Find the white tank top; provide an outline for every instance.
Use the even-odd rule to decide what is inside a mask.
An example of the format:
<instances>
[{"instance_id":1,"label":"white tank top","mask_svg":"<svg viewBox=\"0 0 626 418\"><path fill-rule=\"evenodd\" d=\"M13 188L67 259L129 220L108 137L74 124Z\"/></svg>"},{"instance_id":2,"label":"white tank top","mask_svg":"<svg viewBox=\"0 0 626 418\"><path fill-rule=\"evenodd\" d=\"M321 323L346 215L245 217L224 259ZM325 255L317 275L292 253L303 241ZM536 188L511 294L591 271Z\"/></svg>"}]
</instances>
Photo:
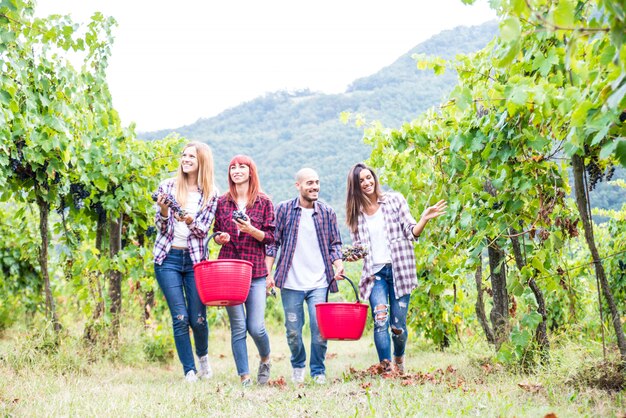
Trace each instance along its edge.
<instances>
[{"instance_id":1,"label":"white tank top","mask_svg":"<svg viewBox=\"0 0 626 418\"><path fill-rule=\"evenodd\" d=\"M391 263L391 254L386 233L384 216L381 205L374 214L370 216L364 213L364 215L370 238L370 248L369 250L372 257L373 269L374 272L378 272L385 264Z\"/></svg>"},{"instance_id":2,"label":"white tank top","mask_svg":"<svg viewBox=\"0 0 626 418\"><path fill-rule=\"evenodd\" d=\"M188 227L184 221L175 221L174 226L174 238L172 242L172 246L181 247L188 247L188 243L187 240L190 232ZM201 196L199 192L189 192L188 195L186 204L183 209L194 219L200 207L200 196Z\"/></svg>"}]
</instances>

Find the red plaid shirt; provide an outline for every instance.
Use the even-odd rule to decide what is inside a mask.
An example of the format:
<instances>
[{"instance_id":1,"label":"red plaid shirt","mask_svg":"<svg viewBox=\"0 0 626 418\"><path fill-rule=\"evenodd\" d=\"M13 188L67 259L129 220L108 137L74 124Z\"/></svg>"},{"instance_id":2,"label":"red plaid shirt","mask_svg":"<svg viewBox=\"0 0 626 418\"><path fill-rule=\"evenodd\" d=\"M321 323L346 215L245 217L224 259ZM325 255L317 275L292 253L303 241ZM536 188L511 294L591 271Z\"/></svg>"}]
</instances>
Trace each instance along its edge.
<instances>
[{"instance_id":1,"label":"red plaid shirt","mask_svg":"<svg viewBox=\"0 0 626 418\"><path fill-rule=\"evenodd\" d=\"M238 209L237 204L233 202L229 195L223 195L218 199L214 227L214 231L227 232L230 236L230 242L222 246L218 259L240 259L249 261L253 263L252 278L267 276L268 272L264 261L265 255L265 246L274 243L274 209L271 201L266 195L259 195L251 208L246 208L245 212L254 227L265 233L263 241L259 241L250 235L239 231L232 219L232 212Z\"/></svg>"}]
</instances>

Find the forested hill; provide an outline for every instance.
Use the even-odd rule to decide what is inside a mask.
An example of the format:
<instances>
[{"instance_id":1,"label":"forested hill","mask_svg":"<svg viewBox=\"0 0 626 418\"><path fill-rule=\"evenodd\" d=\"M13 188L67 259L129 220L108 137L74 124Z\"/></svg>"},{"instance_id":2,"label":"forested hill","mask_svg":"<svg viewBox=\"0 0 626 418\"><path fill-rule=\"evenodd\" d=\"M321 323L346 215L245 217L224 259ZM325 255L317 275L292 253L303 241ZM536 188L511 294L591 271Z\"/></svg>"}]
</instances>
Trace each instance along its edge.
<instances>
[{"instance_id":1,"label":"forested hill","mask_svg":"<svg viewBox=\"0 0 626 418\"><path fill-rule=\"evenodd\" d=\"M258 166L263 187L276 202L293 197L295 193L293 176L298 169L307 165L319 171L321 182L320 198L332 204L343 220L346 176L350 166L369 157L369 147L362 143L362 130L340 122L339 115L342 111L359 112L369 120L376 119L393 128L411 119L428 108L438 103L451 89L457 77L452 72L442 76L434 76L431 71L418 71L411 54L422 53L451 57L458 53L475 51L486 45L497 31L496 21L479 26L461 27L443 32L420 44L388 66L373 75L355 80L344 93L328 95L309 91L288 92L282 91L268 94L225 111L217 116L199 120L193 124L174 129L140 134L143 139L159 139L174 131L189 139L196 139L208 143L214 151L218 184L224 191L228 162L234 154L243 153L252 156Z\"/></svg>"}]
</instances>

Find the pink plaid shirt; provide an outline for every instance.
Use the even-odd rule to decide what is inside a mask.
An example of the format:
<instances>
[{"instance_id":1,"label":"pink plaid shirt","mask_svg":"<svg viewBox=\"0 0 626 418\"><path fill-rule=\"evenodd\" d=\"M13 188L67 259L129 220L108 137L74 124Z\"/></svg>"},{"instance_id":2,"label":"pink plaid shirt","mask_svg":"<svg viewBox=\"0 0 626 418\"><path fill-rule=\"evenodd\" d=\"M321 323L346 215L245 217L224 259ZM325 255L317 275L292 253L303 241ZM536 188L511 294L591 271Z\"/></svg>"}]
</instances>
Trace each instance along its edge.
<instances>
[{"instance_id":1,"label":"pink plaid shirt","mask_svg":"<svg viewBox=\"0 0 626 418\"><path fill-rule=\"evenodd\" d=\"M205 258L205 243L208 232L213 221L217 205L217 193L209 201L206 207L199 210L193 221L188 227L190 231L187 241L190 252L190 257L193 263L197 264ZM154 263L161 265L171 248L174 237L174 225L176 221L170 210L168 219L161 218L159 205L156 205L156 211L155 222L157 231L157 235L154 248ZM168 193L175 196L175 184L174 179L168 179L161 183L158 189L158 193ZM198 190L200 193L200 203L202 200L202 191Z\"/></svg>"},{"instance_id":2,"label":"pink plaid shirt","mask_svg":"<svg viewBox=\"0 0 626 418\"><path fill-rule=\"evenodd\" d=\"M413 236L412 229L417 223L411 214L406 200L401 194L393 192L387 192L378 201L384 217L387 240L391 255L395 296L399 298L412 292L417 286L416 261L413 246L413 242L417 241L417 237ZM374 284L375 276L371 254L364 258L363 268L359 288L361 296L364 300L368 300ZM357 233L351 232L353 244L359 243L371 249L370 235L364 215L360 213L358 218Z\"/></svg>"}]
</instances>

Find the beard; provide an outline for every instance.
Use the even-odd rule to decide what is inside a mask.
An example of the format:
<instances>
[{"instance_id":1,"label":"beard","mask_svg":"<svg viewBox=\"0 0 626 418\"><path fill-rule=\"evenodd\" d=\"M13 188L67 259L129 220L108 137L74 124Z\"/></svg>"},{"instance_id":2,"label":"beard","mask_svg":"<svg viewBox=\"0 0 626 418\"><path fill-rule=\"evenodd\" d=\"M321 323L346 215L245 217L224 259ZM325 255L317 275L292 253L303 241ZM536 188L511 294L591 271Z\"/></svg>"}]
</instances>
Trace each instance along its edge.
<instances>
[{"instance_id":1,"label":"beard","mask_svg":"<svg viewBox=\"0 0 626 418\"><path fill-rule=\"evenodd\" d=\"M318 200L318 197L311 197L307 195L302 194L301 196L305 201L313 203L314 202Z\"/></svg>"}]
</instances>

